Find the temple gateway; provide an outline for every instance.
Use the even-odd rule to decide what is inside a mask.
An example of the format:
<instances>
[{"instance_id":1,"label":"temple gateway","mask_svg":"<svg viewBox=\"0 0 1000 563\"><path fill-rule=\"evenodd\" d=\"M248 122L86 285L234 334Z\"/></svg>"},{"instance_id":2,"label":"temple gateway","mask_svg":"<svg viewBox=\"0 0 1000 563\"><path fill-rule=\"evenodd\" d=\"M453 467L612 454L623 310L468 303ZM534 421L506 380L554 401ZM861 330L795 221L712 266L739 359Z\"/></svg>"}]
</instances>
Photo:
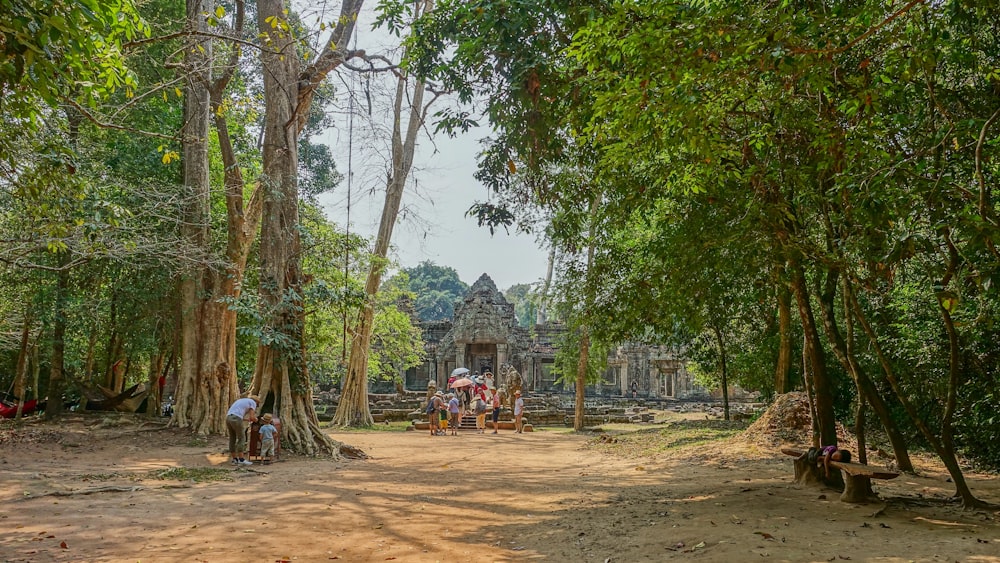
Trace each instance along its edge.
<instances>
[{"instance_id":1,"label":"temple gateway","mask_svg":"<svg viewBox=\"0 0 1000 563\"><path fill-rule=\"evenodd\" d=\"M453 320L421 323L425 345L426 359L424 364L407 370L403 378L407 390L424 390L432 380L439 389L444 388L451 373L455 368L464 367L481 374L487 371L497 374L502 365L509 364L521 374L525 390L537 392L573 393L572 385L566 388L556 383L551 371L559 338L566 328L560 323L550 322L527 328L518 325L513 306L497 289L492 279L485 272L456 306ZM676 350L669 347L624 342L609 353L607 368L601 383L587 387L587 396L631 396L634 381L638 397L688 399L708 396L706 390L694 384Z\"/></svg>"}]
</instances>

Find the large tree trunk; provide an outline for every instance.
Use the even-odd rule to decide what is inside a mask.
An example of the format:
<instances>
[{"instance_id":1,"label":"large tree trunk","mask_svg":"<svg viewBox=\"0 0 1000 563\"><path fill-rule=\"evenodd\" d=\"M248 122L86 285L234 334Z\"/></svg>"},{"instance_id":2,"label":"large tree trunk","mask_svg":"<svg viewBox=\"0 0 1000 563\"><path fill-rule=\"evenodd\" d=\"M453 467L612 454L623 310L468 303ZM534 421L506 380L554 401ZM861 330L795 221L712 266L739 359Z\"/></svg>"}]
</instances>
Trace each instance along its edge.
<instances>
[{"instance_id":1,"label":"large tree trunk","mask_svg":"<svg viewBox=\"0 0 1000 563\"><path fill-rule=\"evenodd\" d=\"M728 390L728 383L727 358L724 338L721 329L717 326L713 326L712 328L715 335L720 357L720 367L721 383L724 411L724 420L730 421L730 410Z\"/></svg>"},{"instance_id":2,"label":"large tree trunk","mask_svg":"<svg viewBox=\"0 0 1000 563\"><path fill-rule=\"evenodd\" d=\"M25 384L30 344L30 340L32 317L31 307L29 303L24 315L19 350L16 362L15 373L14 396L23 401L25 398Z\"/></svg>"},{"instance_id":3,"label":"large tree trunk","mask_svg":"<svg viewBox=\"0 0 1000 563\"><path fill-rule=\"evenodd\" d=\"M117 292L112 289L110 298L109 315L109 335L107 345L105 349L105 357L104 376L101 384L110 389L113 384L113 371L116 360L116 352L119 348L116 344L118 337L115 329L117 320Z\"/></svg>"},{"instance_id":4,"label":"large tree trunk","mask_svg":"<svg viewBox=\"0 0 1000 563\"><path fill-rule=\"evenodd\" d=\"M231 314L226 305L218 302L220 297L229 296L222 287L225 278L211 264L191 273L180 282L181 304L181 357L172 424L191 429L199 433L220 433L224 431L225 411L238 394L235 373L235 350L226 350L225 319ZM211 190L208 155L208 140L211 108L209 87L214 56L212 40L199 36L191 39L186 50L187 84L184 98L185 124L182 132L184 175L187 208L183 231L184 238L206 258L212 255L210 232L210 194ZM204 14L215 12L212 0L187 0L187 21L190 28L204 33L208 31Z\"/></svg>"},{"instance_id":5,"label":"large tree trunk","mask_svg":"<svg viewBox=\"0 0 1000 563\"><path fill-rule=\"evenodd\" d=\"M424 123L426 112L423 102L425 87L423 81L417 80L414 84L412 93L408 96L409 75L399 72L394 103L391 164L382 215L365 287L365 301L358 315L357 323L351 332L351 349L341 397L332 422L342 426L368 426L374 423L368 404L368 362L376 298L387 263L388 251L407 179L412 168L417 136ZM416 3L414 18L433 8L433 0L425 0ZM404 135L402 128L402 118L405 103L409 114Z\"/></svg>"},{"instance_id":6,"label":"large tree trunk","mask_svg":"<svg viewBox=\"0 0 1000 563\"><path fill-rule=\"evenodd\" d=\"M84 364L85 368L84 379L88 384L92 384L93 370L95 358L95 349L97 344L98 334L99 322L96 318L95 321L91 328L90 335L89 334L86 356Z\"/></svg>"},{"instance_id":7,"label":"large tree trunk","mask_svg":"<svg viewBox=\"0 0 1000 563\"><path fill-rule=\"evenodd\" d=\"M792 346L791 333L791 296L786 281L780 275L776 285L776 298L778 309L779 350L775 370L775 392L780 395L791 391Z\"/></svg>"},{"instance_id":8,"label":"large tree trunk","mask_svg":"<svg viewBox=\"0 0 1000 563\"><path fill-rule=\"evenodd\" d=\"M32 322L32 314L31 307L29 304L24 316L21 337L21 341L17 358L15 371L14 394L17 399L17 407L14 419L20 419L23 412L23 406L26 399L26 379L28 364L28 358L31 346L29 342L31 333L30 327Z\"/></svg>"},{"instance_id":9,"label":"large tree trunk","mask_svg":"<svg viewBox=\"0 0 1000 563\"><path fill-rule=\"evenodd\" d=\"M591 345L589 325L590 319L586 317L591 309L592 298L593 292L590 287L590 278L595 249L594 234L596 219L597 201L595 197L591 200L590 211L590 235L591 239L588 245L587 264L584 276L584 295L585 305L583 309L584 318L581 327L580 352L575 383L574 430L581 431L584 426L586 379L589 368L589 358ZM628 374L622 374L623 378Z\"/></svg>"},{"instance_id":10,"label":"large tree trunk","mask_svg":"<svg viewBox=\"0 0 1000 563\"><path fill-rule=\"evenodd\" d=\"M789 260L789 271L792 287L797 303L804 334L804 346L810 362L813 394L815 399L816 419L822 445L836 445L837 441L832 388L826 369L823 351L815 321L809 294L802 266L796 259Z\"/></svg>"},{"instance_id":11,"label":"large tree trunk","mask_svg":"<svg viewBox=\"0 0 1000 563\"><path fill-rule=\"evenodd\" d=\"M61 416L63 412L64 374L65 338L66 324L66 306L68 298L70 252L66 250L59 253L59 264L60 268L57 273L57 282L54 300L52 351L50 359L50 371L45 416L49 421Z\"/></svg>"},{"instance_id":12,"label":"large tree trunk","mask_svg":"<svg viewBox=\"0 0 1000 563\"><path fill-rule=\"evenodd\" d=\"M574 426L574 431L581 431L584 427L585 403L586 377L589 366L590 342L590 336L588 327L585 323L581 328L580 348L575 385Z\"/></svg>"},{"instance_id":13,"label":"large tree trunk","mask_svg":"<svg viewBox=\"0 0 1000 563\"><path fill-rule=\"evenodd\" d=\"M201 272L182 282L181 365L177 384L174 423L204 433L220 433L224 431L225 412L239 394L236 375L236 314L223 300L239 298L250 248L259 224L262 209L256 188L244 210L244 181L229 134L222 98L239 57L239 49L234 47L220 78L211 83L210 65L213 61L210 42L203 42L203 49L189 49L189 95L185 97L186 124L185 131L185 179L191 195L186 237L207 256L212 256L208 229L210 196L207 150L209 115L213 116L223 162L227 221L227 244L223 260L224 270L209 264ZM188 15L190 25L204 26L204 12L213 5L202 0L189 0ZM243 28L244 2L236 2L235 31Z\"/></svg>"},{"instance_id":14,"label":"large tree trunk","mask_svg":"<svg viewBox=\"0 0 1000 563\"><path fill-rule=\"evenodd\" d=\"M299 98L299 56L296 50L296 41L289 31L296 25L289 20L281 0L264 0L258 3L258 30L267 40L261 50L265 104L266 109L263 144L263 167L260 184L263 194L260 254L260 287L262 314L266 324L258 349L252 392L262 397L273 394L273 411L282 421L282 440L293 450L308 454L324 452L337 455L340 447L320 429L312 401L311 384L305 360L304 317L299 229L297 179L298 159L297 142L299 117L296 112Z\"/></svg>"}]
</instances>

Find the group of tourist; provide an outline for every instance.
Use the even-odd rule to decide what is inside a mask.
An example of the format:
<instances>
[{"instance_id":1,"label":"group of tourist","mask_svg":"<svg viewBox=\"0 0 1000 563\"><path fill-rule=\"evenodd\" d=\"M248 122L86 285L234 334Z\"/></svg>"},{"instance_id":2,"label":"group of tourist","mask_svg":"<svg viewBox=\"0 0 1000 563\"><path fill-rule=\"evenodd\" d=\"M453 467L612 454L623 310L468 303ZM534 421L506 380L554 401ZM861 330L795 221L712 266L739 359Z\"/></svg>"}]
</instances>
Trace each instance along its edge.
<instances>
[{"instance_id":1,"label":"group of tourist","mask_svg":"<svg viewBox=\"0 0 1000 563\"><path fill-rule=\"evenodd\" d=\"M465 386L448 393L440 391L433 392L429 390L425 412L428 417L430 436L436 436L449 434L457 435L461 420L467 412L474 413L476 418L476 432L482 434L486 432L486 416L488 408L491 409L492 433L497 435L499 426L499 418L502 408L500 393L492 384L492 374L487 373L481 378L473 376L473 385ZM514 405L515 433L523 433L523 423L524 403L520 390L514 392ZM452 377L448 382L450 390L456 379Z\"/></svg>"}]
</instances>

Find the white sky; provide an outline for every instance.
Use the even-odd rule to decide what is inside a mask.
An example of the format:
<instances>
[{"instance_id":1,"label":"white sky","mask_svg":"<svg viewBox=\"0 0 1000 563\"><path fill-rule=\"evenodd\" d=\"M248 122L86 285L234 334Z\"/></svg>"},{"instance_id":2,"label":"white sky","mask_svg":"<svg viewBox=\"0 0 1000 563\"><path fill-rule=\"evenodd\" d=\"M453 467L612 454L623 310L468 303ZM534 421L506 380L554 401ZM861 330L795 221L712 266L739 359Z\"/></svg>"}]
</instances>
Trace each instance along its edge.
<instances>
[{"instance_id":1,"label":"white sky","mask_svg":"<svg viewBox=\"0 0 1000 563\"><path fill-rule=\"evenodd\" d=\"M464 215L474 202L488 199L487 191L474 177L479 140L489 133L482 129L454 139L440 133L430 140L425 132L418 139L418 150L393 236L392 257L403 267L411 267L427 260L456 269L461 280L470 285L486 272L501 291L517 283L531 283L541 280L545 274L547 253L539 247L532 235L508 233L501 229L492 237L488 229L478 227L476 219ZM350 231L372 238L377 231L384 199L388 132L374 129L390 122L379 106L388 103L389 94L370 87L374 119L383 123L373 126L356 117L351 135L346 110L348 86L356 93L355 99L365 112L367 103L358 78L346 72L341 75L344 81L354 80L351 84L338 83L337 103L342 105L336 127L313 139L329 145L337 157L337 168L346 177L349 171L348 154L353 154L350 165L353 176L350 186ZM328 217L343 226L348 216L348 182L346 178L336 190L319 198ZM357 46L374 52L369 24L361 22Z\"/></svg>"}]
</instances>

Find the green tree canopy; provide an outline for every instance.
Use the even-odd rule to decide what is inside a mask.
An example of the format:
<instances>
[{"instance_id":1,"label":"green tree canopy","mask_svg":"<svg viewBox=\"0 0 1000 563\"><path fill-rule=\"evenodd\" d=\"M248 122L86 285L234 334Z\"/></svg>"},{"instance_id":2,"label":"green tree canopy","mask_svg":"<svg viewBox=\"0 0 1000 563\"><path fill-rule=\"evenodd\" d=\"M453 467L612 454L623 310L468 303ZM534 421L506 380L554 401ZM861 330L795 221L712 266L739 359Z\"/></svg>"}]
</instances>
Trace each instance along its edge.
<instances>
[{"instance_id":1,"label":"green tree canopy","mask_svg":"<svg viewBox=\"0 0 1000 563\"><path fill-rule=\"evenodd\" d=\"M416 267L402 269L409 277L409 290L415 295L414 308L418 317L422 321L433 321L453 319L455 302L464 296L470 287L460 280L457 272L453 267L440 266L430 261L424 261Z\"/></svg>"}]
</instances>

